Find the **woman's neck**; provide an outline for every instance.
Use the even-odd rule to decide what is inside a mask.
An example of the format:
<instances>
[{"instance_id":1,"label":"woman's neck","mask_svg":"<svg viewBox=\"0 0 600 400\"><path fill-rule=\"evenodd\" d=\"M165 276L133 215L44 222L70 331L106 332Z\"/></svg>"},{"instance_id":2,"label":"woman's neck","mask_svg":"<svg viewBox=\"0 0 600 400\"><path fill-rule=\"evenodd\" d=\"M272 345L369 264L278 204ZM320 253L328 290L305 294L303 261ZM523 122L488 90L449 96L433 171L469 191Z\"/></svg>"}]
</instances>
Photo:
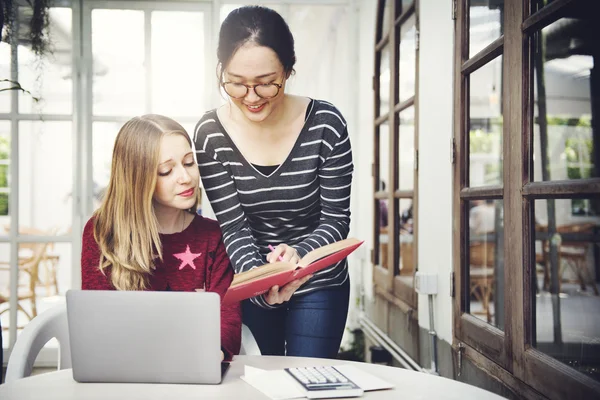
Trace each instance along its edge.
<instances>
[{"instance_id":1,"label":"woman's neck","mask_svg":"<svg viewBox=\"0 0 600 400\"><path fill-rule=\"evenodd\" d=\"M155 212L158 224L159 229L159 233L164 234L171 234L180 232L184 230L189 221L188 214L189 213L184 210L173 208L167 207L169 208L163 207L159 208L155 206Z\"/></svg>"},{"instance_id":2,"label":"woman's neck","mask_svg":"<svg viewBox=\"0 0 600 400\"><path fill-rule=\"evenodd\" d=\"M236 125L239 126L246 127L245 132L248 133L260 135L261 139L265 139L265 134L281 131L280 126L286 126L290 115L288 111L291 109L293 101L293 97L286 94L280 105L274 109L272 111L266 119L259 122L255 122L248 119L239 108L230 103L227 106L226 111L229 115L229 119Z\"/></svg>"}]
</instances>

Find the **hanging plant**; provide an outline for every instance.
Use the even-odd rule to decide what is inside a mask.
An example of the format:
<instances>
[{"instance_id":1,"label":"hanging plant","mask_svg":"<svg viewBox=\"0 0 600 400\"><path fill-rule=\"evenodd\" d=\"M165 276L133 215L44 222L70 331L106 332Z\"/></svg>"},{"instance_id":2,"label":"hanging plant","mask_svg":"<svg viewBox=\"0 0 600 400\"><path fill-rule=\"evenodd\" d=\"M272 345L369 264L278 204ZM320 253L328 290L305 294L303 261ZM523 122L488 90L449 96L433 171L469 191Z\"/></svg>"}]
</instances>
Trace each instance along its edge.
<instances>
[{"instance_id":1,"label":"hanging plant","mask_svg":"<svg viewBox=\"0 0 600 400\"><path fill-rule=\"evenodd\" d=\"M27 0L19 6L19 14L26 18L20 18L18 22L29 25L26 37L16 38L29 42L32 50L37 56L43 56L46 52L48 48L48 39L47 30L49 23L49 16L50 0ZM24 29L15 30L17 19L17 6L15 0L3 0L0 9L0 32L4 33L1 39L7 43L11 43L13 35L19 35L19 32L24 32Z\"/></svg>"},{"instance_id":2,"label":"hanging plant","mask_svg":"<svg viewBox=\"0 0 600 400\"><path fill-rule=\"evenodd\" d=\"M32 51L40 61L49 50L49 42L48 33L50 0L27 0L24 2L17 2L13 0L2 0L0 3L0 40L10 44L15 40L19 43L28 43ZM0 92L12 90L18 90L31 95L30 91L23 88L20 83L6 78L9 77L0 77ZM32 96L35 102L40 100L36 97ZM25 25L28 29L22 29ZM19 23L19 29L16 28Z\"/></svg>"}]
</instances>

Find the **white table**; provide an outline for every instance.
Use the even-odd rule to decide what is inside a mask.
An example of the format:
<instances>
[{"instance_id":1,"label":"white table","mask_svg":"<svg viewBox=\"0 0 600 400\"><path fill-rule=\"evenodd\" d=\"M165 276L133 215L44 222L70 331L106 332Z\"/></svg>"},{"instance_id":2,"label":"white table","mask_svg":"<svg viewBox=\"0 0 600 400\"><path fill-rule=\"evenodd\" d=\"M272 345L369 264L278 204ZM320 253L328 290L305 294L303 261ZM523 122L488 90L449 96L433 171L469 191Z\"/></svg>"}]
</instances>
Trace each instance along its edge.
<instances>
[{"instance_id":1,"label":"white table","mask_svg":"<svg viewBox=\"0 0 600 400\"><path fill-rule=\"evenodd\" d=\"M347 361L294 357L258 356L236 356L220 385L191 385L137 384L78 383L73 380L71 369L37 375L6 384L0 385L0 400L16 399L20 400L37 399L100 399L104 400L115 399L137 399L141 400L164 399L229 399L244 400L267 399L267 397L241 379L245 365L266 369L279 369L287 367L302 366L332 365L346 363ZM371 364L350 362L354 365L395 385L395 389L370 392L365 392L363 398L374 399L396 399L407 400L414 399L499 400L503 398L487 391L460 382L423 373L397 368Z\"/></svg>"}]
</instances>

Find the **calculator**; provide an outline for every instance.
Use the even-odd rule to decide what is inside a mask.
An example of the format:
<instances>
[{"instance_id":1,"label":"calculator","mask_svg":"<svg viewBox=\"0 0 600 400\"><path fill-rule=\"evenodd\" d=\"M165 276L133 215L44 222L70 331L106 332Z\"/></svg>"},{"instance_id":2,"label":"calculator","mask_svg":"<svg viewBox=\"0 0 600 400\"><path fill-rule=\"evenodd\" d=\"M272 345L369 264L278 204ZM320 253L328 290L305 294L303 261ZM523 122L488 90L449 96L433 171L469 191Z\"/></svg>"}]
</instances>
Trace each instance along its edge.
<instances>
[{"instance_id":1,"label":"calculator","mask_svg":"<svg viewBox=\"0 0 600 400\"><path fill-rule=\"evenodd\" d=\"M307 398L312 399L326 398L357 397L362 396L364 390L345 376L333 366L327 366L323 367L312 367L284 368L294 379L298 381L307 392Z\"/></svg>"}]
</instances>

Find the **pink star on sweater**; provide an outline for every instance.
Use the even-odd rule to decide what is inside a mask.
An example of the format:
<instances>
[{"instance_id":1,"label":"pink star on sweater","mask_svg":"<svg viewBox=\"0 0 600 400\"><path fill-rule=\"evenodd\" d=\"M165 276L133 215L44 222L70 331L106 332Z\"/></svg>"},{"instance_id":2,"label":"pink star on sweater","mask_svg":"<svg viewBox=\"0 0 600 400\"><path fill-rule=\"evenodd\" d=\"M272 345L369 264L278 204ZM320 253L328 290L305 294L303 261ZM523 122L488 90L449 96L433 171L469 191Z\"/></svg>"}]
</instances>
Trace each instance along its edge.
<instances>
[{"instance_id":1,"label":"pink star on sweater","mask_svg":"<svg viewBox=\"0 0 600 400\"><path fill-rule=\"evenodd\" d=\"M179 265L179 270L182 270L186 265L190 265L191 268L196 269L196 267L193 261L194 260L199 257L202 253L191 253L190 248L188 244L184 253L181 253L173 254L176 258L182 261L180 267Z\"/></svg>"}]
</instances>

